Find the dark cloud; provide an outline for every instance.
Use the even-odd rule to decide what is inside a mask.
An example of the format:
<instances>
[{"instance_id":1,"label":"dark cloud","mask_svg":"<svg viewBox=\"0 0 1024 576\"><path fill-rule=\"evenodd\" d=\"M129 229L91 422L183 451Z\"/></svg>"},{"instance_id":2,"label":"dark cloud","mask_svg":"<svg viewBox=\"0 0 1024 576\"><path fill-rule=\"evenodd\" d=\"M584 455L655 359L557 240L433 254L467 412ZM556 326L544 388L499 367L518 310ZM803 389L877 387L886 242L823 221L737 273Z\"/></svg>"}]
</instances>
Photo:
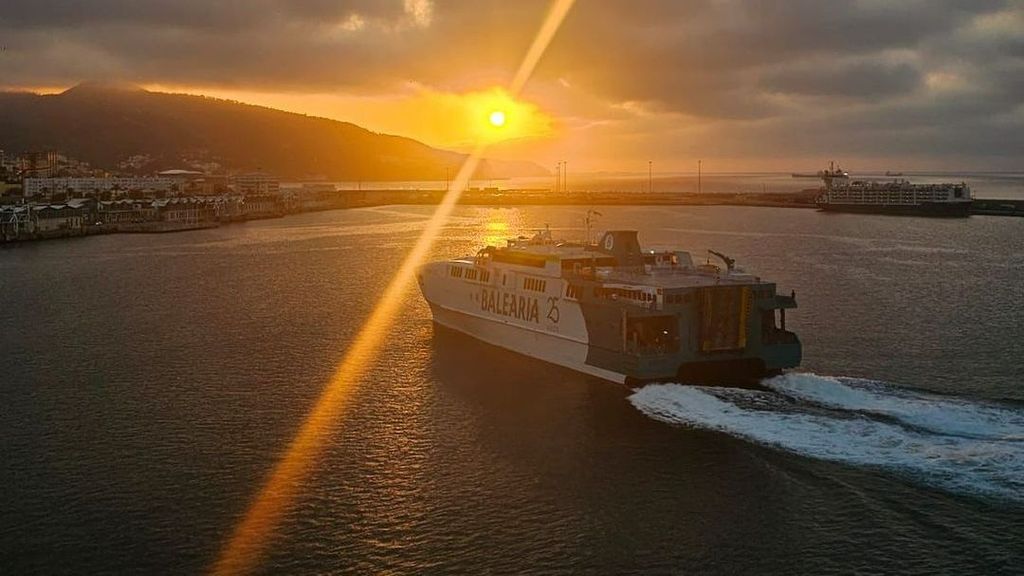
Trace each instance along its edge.
<instances>
[{"instance_id":1,"label":"dark cloud","mask_svg":"<svg viewBox=\"0 0 1024 576\"><path fill-rule=\"evenodd\" d=\"M919 87L922 81L922 75L916 67L905 63L891 63L872 61L848 63L823 61L802 66L785 68L775 72L767 73L760 84L769 91L786 94L874 99L912 92Z\"/></svg>"},{"instance_id":2,"label":"dark cloud","mask_svg":"<svg viewBox=\"0 0 1024 576\"><path fill-rule=\"evenodd\" d=\"M626 18L609 23L598 14L577 14L560 39L554 56L566 71L618 98L655 101L683 113L702 115L709 113L708 100L717 101L717 94L728 97L716 111L725 117L773 114L774 108L766 105L757 80L766 75L769 88L820 95L837 94L871 98L909 91L919 81L921 72L908 63L891 63L891 52L915 52L931 48L929 44L954 44L956 31L977 15L1004 8L1004 3L931 0L926 2L828 2L797 0L784 2L706 2L688 19L681 18L671 26L667 21L657 33ZM865 82L855 83L847 76L826 71L815 77L807 70L824 62L841 62L852 59L856 62L840 65L864 77ZM618 38L618 42L594 42L594 38ZM872 92L872 82L879 90Z\"/></svg>"},{"instance_id":3,"label":"dark cloud","mask_svg":"<svg viewBox=\"0 0 1024 576\"><path fill-rule=\"evenodd\" d=\"M613 105L631 101L650 113L715 122L763 139L812 121L842 127L849 134L830 138L831 146L879 146L876 134L886 132L891 150L914 149L923 133L938 147L969 141L978 154L995 153L984 137L1003 146L1021 132L1024 78L1024 3L1014 0L867 0L770 2L735 0L580 0L537 71L539 81L567 80L573 87ZM379 93L413 82L444 89L466 89L508 80L550 6L548 0L434 0L429 21L417 21L404 0L90 0L37 0L0 3L0 43L8 47L0 57L0 76L7 85L65 85L89 78L113 78L137 82L256 89ZM944 126L950 137L928 133Z\"/></svg>"},{"instance_id":4,"label":"dark cloud","mask_svg":"<svg viewBox=\"0 0 1024 576\"><path fill-rule=\"evenodd\" d=\"M168 26L201 29L225 26L249 26L273 22L286 23L295 19L329 19L342 17L355 13L382 18L395 17L402 14L402 2L383 2L371 0L168 0L35 0L31 2L12 2L0 9L0 22L16 27L51 29L71 28L99 24L121 23L145 26ZM224 29L224 33L233 33L231 29Z\"/></svg>"}]
</instances>

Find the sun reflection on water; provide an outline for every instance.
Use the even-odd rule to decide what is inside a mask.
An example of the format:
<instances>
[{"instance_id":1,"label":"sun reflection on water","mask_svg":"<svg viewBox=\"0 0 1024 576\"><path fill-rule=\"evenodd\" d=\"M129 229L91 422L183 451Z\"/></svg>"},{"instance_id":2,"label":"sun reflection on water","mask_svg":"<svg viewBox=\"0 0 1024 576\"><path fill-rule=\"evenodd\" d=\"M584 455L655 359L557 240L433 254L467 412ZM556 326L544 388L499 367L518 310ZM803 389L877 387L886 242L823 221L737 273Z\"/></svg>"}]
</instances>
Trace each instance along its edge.
<instances>
[{"instance_id":1,"label":"sun reflection on water","mask_svg":"<svg viewBox=\"0 0 1024 576\"><path fill-rule=\"evenodd\" d=\"M485 223L480 245L485 246L501 246L509 236L510 227L508 222L503 220L492 220ZM494 211L497 213L491 216L501 216L500 211Z\"/></svg>"}]
</instances>

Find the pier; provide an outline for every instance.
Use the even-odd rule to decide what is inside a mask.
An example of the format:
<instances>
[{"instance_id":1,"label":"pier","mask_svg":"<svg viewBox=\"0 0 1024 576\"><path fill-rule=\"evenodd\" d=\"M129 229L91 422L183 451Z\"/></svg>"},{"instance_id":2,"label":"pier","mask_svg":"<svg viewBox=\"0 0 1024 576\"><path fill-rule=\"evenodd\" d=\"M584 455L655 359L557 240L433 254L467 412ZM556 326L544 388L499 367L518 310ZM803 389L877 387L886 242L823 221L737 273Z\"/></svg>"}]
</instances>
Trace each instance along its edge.
<instances>
[{"instance_id":1,"label":"pier","mask_svg":"<svg viewBox=\"0 0 1024 576\"><path fill-rule=\"evenodd\" d=\"M985 215L1008 216L1024 217L1024 200L994 199L975 199L972 204L972 215Z\"/></svg>"},{"instance_id":2,"label":"pier","mask_svg":"<svg viewBox=\"0 0 1024 576\"><path fill-rule=\"evenodd\" d=\"M503 190L496 188L472 188L465 191L458 202L463 205L496 206L536 205L571 206L741 206L815 209L815 199L821 192L815 188L794 192L719 192L715 193L677 192L575 191L540 189ZM417 190L395 189L391 190L338 190L331 195L331 201L320 201L327 207L353 207L389 204L430 205L439 203L445 190ZM971 215L1024 216L1024 200L974 199Z\"/></svg>"}]
</instances>

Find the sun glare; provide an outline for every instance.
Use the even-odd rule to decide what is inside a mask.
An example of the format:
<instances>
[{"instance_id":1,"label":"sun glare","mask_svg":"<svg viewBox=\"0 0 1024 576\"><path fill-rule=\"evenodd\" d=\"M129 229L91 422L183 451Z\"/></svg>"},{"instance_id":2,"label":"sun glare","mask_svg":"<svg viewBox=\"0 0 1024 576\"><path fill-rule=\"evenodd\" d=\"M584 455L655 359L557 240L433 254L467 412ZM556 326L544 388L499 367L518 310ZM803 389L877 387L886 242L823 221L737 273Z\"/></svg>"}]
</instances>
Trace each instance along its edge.
<instances>
[{"instance_id":1,"label":"sun glare","mask_svg":"<svg viewBox=\"0 0 1024 576\"><path fill-rule=\"evenodd\" d=\"M327 438L340 424L357 385L377 358L397 315L401 312L407 291L415 285L418 268L429 255L434 241L439 235L480 163L490 141L481 138L466 158L455 178L409 253L399 266L377 304L349 347L334 374L265 483L225 544L212 568L214 574L246 574L255 568L280 519L290 505L314 466ZM508 91L501 90L498 95L515 102L575 0L556 0L552 5L541 27L519 67Z\"/></svg>"},{"instance_id":2,"label":"sun glare","mask_svg":"<svg viewBox=\"0 0 1024 576\"><path fill-rule=\"evenodd\" d=\"M373 98L349 95L326 94L307 94L242 91L158 84L146 84L143 88L154 91L198 94L349 121L379 132L408 136L434 146L465 151L472 150L477 143L496 144L507 142L539 142L556 135L554 119L536 103L515 97L505 88L493 87L467 92L446 92L420 87L415 93Z\"/></svg>"}]
</instances>

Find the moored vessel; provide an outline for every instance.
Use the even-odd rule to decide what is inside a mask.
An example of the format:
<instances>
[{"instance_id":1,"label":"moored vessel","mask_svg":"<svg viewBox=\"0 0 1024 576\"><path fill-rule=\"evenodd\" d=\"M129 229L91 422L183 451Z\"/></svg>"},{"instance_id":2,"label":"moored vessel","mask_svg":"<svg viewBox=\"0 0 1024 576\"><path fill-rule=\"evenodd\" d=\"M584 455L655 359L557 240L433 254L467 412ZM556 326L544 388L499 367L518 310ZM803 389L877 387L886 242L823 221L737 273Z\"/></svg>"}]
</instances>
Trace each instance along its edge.
<instances>
[{"instance_id":1,"label":"moored vessel","mask_svg":"<svg viewBox=\"0 0 1024 576\"><path fill-rule=\"evenodd\" d=\"M828 170L818 172L825 185L816 199L816 204L819 209L827 211L950 217L970 217L973 202L970 188L964 183L914 184L903 178L884 181L861 179L852 179L849 174L831 165Z\"/></svg>"},{"instance_id":2,"label":"moored vessel","mask_svg":"<svg viewBox=\"0 0 1024 576\"><path fill-rule=\"evenodd\" d=\"M795 294L777 294L776 285L739 269L732 258L710 250L704 263L696 263L689 252L674 249L642 250L636 230L607 231L598 243L557 242L546 229L531 238L510 239L504 247L487 246L472 256L425 264L418 273L418 282L435 322L493 345L611 381L630 384L654 381L701 381L705 378L732 381L757 377L800 365L801 345L797 335L786 329L786 310L797 307ZM713 254L721 265L710 262Z\"/></svg>"}]
</instances>

